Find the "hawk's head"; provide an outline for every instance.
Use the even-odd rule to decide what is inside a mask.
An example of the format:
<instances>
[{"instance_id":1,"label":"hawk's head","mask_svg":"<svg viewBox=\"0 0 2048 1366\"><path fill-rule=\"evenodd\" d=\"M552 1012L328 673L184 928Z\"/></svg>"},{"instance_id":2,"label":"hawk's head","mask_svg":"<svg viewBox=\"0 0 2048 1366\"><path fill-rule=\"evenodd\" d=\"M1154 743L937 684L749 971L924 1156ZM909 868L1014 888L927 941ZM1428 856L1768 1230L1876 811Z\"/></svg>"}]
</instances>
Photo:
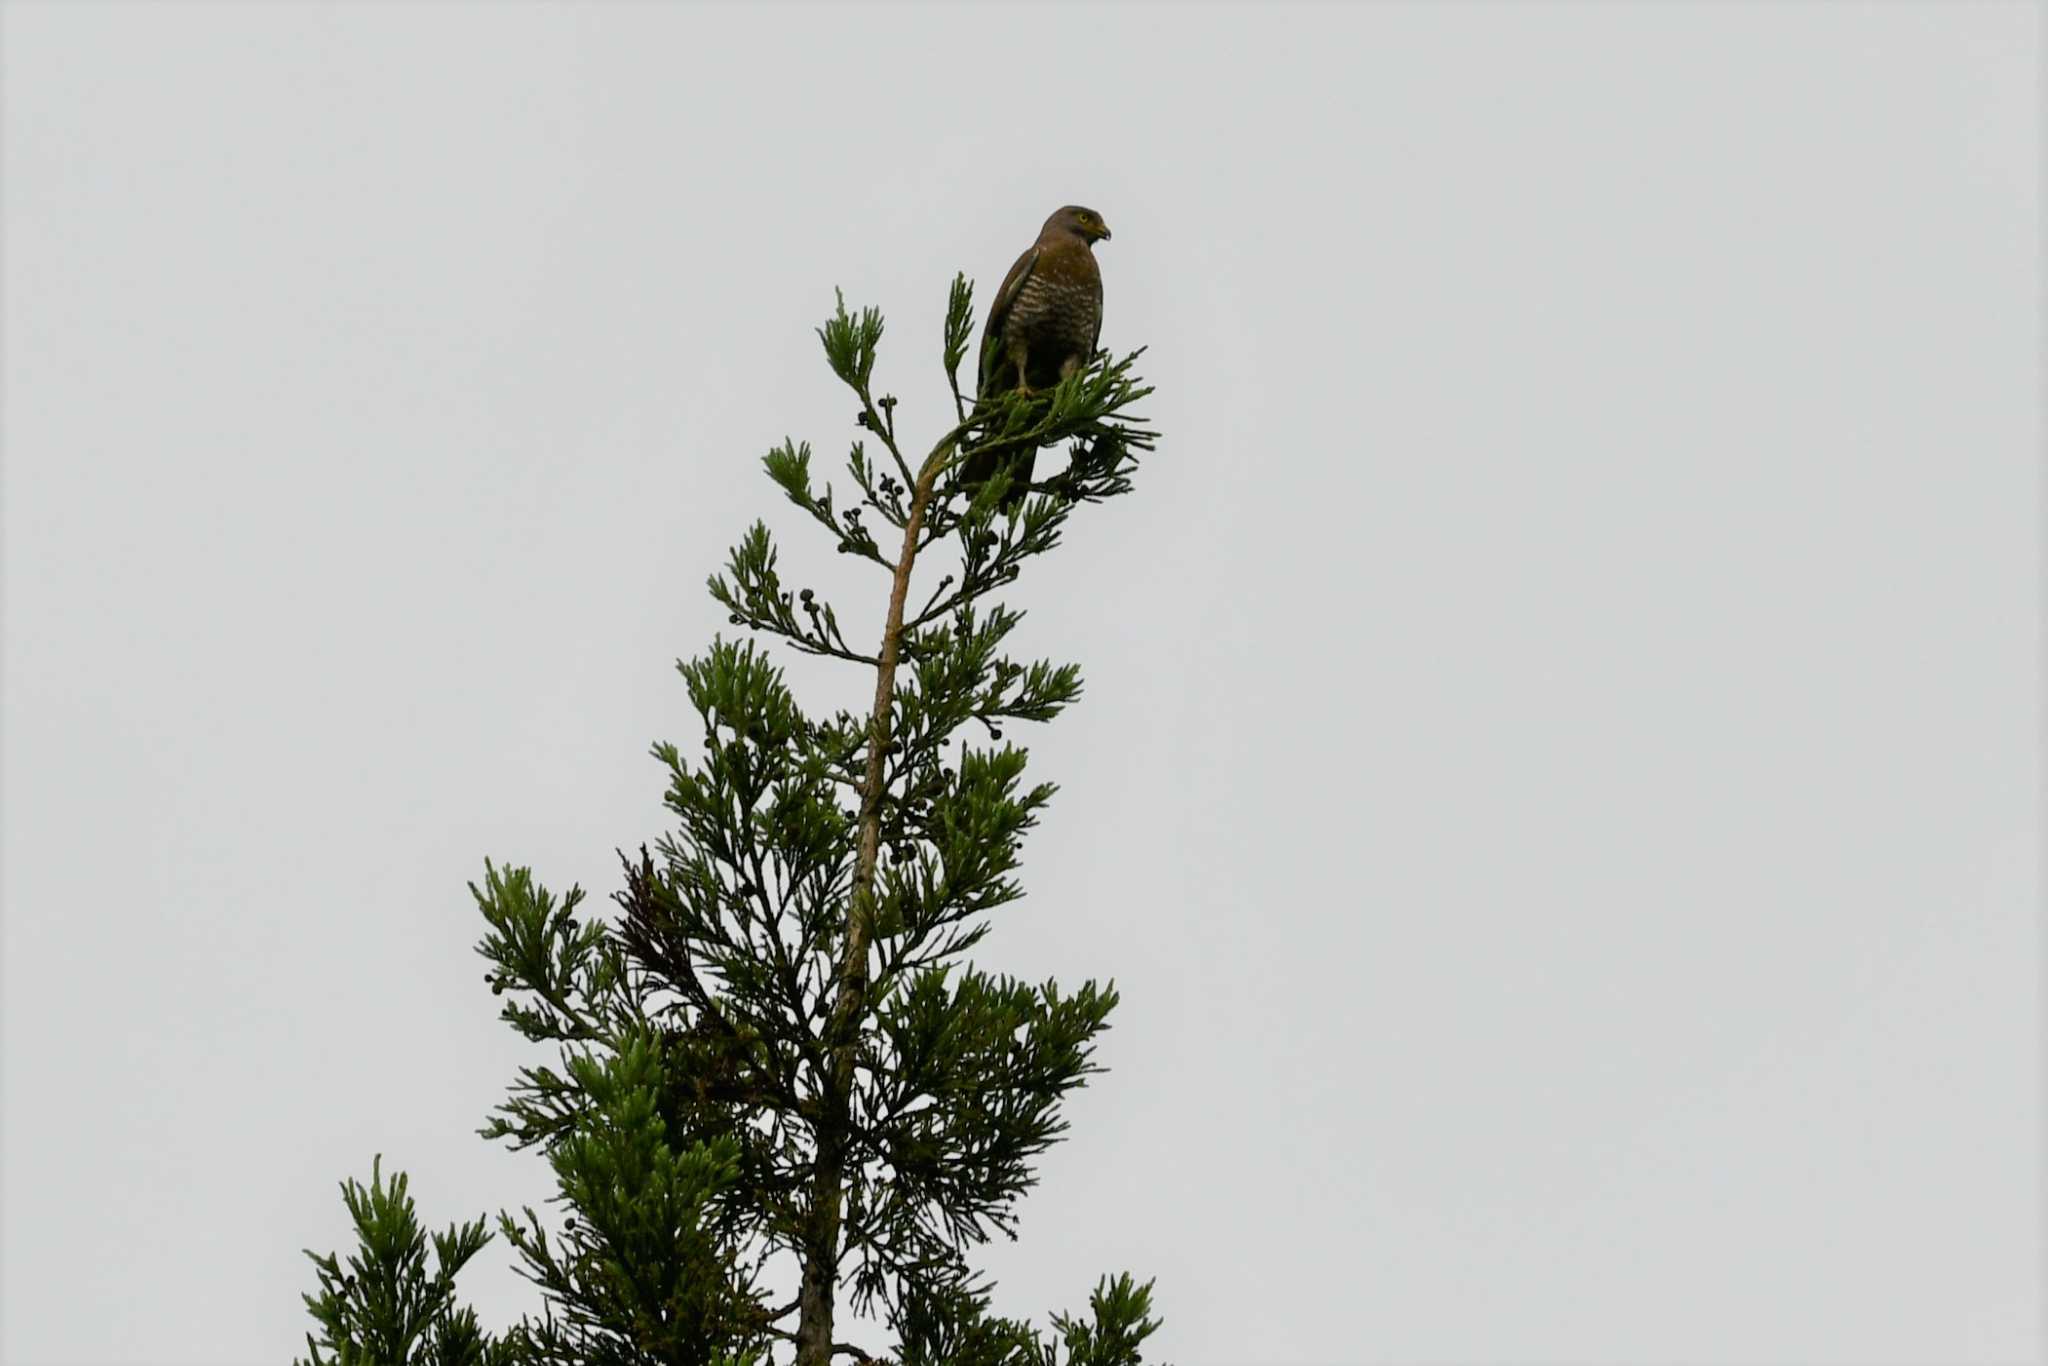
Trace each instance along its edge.
<instances>
[{"instance_id":1,"label":"hawk's head","mask_svg":"<svg viewBox=\"0 0 2048 1366\"><path fill-rule=\"evenodd\" d=\"M1079 237L1083 242L1091 245L1098 240L1109 240L1112 234L1098 213L1091 209L1078 206L1067 206L1058 210L1048 218L1042 230L1041 237L1049 237L1061 234L1071 234Z\"/></svg>"}]
</instances>

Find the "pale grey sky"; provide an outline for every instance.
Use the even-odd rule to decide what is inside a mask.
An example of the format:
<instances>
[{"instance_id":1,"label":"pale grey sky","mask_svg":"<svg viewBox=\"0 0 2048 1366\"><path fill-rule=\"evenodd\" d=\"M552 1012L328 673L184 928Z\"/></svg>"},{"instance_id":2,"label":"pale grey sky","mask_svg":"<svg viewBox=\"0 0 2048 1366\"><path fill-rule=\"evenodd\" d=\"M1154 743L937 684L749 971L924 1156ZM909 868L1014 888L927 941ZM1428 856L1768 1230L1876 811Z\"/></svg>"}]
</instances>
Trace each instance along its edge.
<instances>
[{"instance_id":1,"label":"pale grey sky","mask_svg":"<svg viewBox=\"0 0 2048 1366\"><path fill-rule=\"evenodd\" d=\"M1159 1357L1189 1366L1378 1362L2005 1363L2042 1360L2038 9L2027 4L975 8L7 3L4 9L4 1070L0 1070L0 1353L11 1366L205 1366L282 1361L303 1344L304 1248L346 1245L336 1183L385 1153L434 1225L544 1198L545 1166L473 1136L526 1052L494 1016L465 885L488 855L608 895L621 848L663 828L651 741L693 734L673 663L725 626L700 584L751 519L768 515L819 581L839 573L757 471L785 434L837 456L855 433L812 334L838 287L891 320L880 371L911 431L942 421L937 329L956 268L991 286L1055 205L1103 210L1107 346L1145 345L1165 442L1133 498L1093 516L1020 592L1032 648L1084 665L1085 704L1030 742L1036 772L1064 786L982 961L1026 976L1115 977L1126 1000L1012 1244L988 1252L1007 1313L1079 1306L1100 1271L1158 1277ZM536 1304L496 1244L465 1281L492 1326Z\"/></svg>"}]
</instances>

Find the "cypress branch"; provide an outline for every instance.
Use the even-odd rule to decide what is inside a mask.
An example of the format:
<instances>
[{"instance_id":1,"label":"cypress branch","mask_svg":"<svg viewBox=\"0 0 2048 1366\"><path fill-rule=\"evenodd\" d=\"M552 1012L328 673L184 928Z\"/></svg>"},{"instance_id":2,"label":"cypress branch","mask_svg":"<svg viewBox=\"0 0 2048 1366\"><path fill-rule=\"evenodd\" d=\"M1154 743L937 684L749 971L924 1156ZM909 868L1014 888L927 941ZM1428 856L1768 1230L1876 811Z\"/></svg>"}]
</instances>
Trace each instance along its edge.
<instances>
[{"instance_id":1,"label":"cypress branch","mask_svg":"<svg viewBox=\"0 0 2048 1366\"><path fill-rule=\"evenodd\" d=\"M530 1208L496 1223L542 1296L541 1312L494 1338L453 1301L453 1275L492 1237L480 1220L436 1240L441 1267L429 1277L404 1180L343 1188L364 1250L349 1265L318 1256L311 1363L424 1362L484 1366L652 1363L825 1366L837 1358L978 1366L1125 1366L1151 1331L1150 1288L1122 1275L1097 1284L1086 1320L1053 1317L1053 1336L989 1313L989 1287L968 1256L991 1236L1012 1236L1035 1159L1066 1133L1060 1102L1099 1071L1094 1048L1119 998L1112 985L1019 982L968 962L996 911L1021 897L1020 848L1056 789L1026 780L1026 752L1005 738L1006 726L1054 720L1083 690L1074 665L1005 653L1022 613L999 601L1037 557L1057 549L1076 511L1122 495L1157 436L1134 410L1148 395L1129 356L1101 356L1048 390L968 400L958 378L975 330L971 287L962 276L950 288L942 348L954 417L912 466L893 396L874 390L884 325L877 309L848 313L842 296L818 333L829 368L857 399L844 495L816 481L811 446L786 438L762 458L766 476L842 554L889 571L875 645L848 639L848 615L815 587L787 584L773 533L757 521L706 587L746 639L720 640L677 668L702 726L696 751L657 743L674 831L621 861L616 921L590 917L578 886L557 897L523 868L489 863L471 894L485 921L486 978L508 1024L555 1058L522 1069L482 1133L546 1156L564 1216L553 1230ZM813 717L800 704L761 639L874 672L865 711ZM1068 467L1015 497L1012 471L966 481L965 462L1063 445ZM840 1330L839 1309L881 1310L895 1343L856 1343ZM945 571L913 592L935 552ZM763 1287L777 1279L796 1291L780 1302Z\"/></svg>"}]
</instances>

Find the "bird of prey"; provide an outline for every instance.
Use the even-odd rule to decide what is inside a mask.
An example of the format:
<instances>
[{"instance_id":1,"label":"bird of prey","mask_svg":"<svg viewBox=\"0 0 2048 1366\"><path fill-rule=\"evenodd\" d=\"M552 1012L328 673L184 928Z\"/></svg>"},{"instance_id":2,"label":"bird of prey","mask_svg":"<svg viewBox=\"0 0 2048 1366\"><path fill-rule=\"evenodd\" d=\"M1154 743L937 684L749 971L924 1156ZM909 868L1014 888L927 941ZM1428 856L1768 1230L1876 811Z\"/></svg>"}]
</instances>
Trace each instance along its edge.
<instances>
[{"instance_id":1,"label":"bird of prey","mask_svg":"<svg viewBox=\"0 0 2048 1366\"><path fill-rule=\"evenodd\" d=\"M977 393L982 400L1013 391L1030 392L1052 386L1088 363L1097 349L1102 317L1103 287L1092 244L1112 236L1099 214L1083 206L1066 206L1054 212L1045 222L1036 241L1020 255L1005 277L989 309L982 339ZM1022 499L1035 462L1035 450L1011 455L1013 483L1006 506ZM977 485L996 473L996 455L970 455L962 471L963 480Z\"/></svg>"}]
</instances>

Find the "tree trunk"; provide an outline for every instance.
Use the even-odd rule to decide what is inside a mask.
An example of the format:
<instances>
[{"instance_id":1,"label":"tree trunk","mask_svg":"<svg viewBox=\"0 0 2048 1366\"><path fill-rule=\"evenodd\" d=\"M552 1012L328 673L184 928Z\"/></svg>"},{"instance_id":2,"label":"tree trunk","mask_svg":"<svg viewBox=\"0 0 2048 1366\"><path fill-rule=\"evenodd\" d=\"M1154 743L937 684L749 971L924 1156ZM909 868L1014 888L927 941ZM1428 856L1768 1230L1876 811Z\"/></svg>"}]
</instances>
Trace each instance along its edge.
<instances>
[{"instance_id":1,"label":"tree trunk","mask_svg":"<svg viewBox=\"0 0 2048 1366\"><path fill-rule=\"evenodd\" d=\"M924 517L938 477L953 449L950 440L929 456L913 490L878 658L876 695L870 720L868 763L861 791L858 850L845 943L837 971L837 993L825 1032L830 1069L818 1137L818 1158L811 1189L810 1220L802 1256L796 1366L829 1366L832 1356L840 1235L851 1124L850 1101L860 1028L865 1017L883 795L894 688L908 589Z\"/></svg>"}]
</instances>

